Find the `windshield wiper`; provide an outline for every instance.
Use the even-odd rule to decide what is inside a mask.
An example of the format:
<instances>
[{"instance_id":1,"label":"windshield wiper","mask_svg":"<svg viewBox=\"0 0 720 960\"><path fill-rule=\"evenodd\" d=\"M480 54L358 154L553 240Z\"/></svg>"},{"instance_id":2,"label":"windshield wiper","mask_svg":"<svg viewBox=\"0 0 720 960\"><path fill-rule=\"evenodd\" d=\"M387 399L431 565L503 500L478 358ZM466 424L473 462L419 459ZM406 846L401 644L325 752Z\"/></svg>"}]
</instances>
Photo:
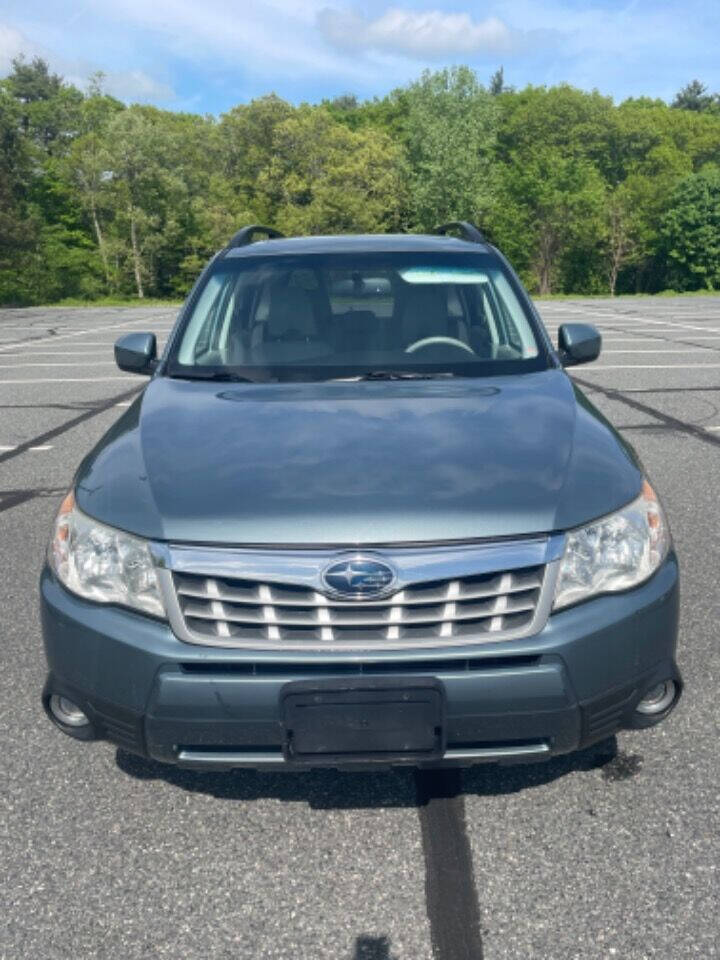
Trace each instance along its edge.
<instances>
[{"instance_id":1,"label":"windshield wiper","mask_svg":"<svg viewBox=\"0 0 720 960\"><path fill-rule=\"evenodd\" d=\"M192 373L170 374L169 376L174 379L198 380L214 382L262 383L271 381L263 380L257 380L226 371L203 372L193 371Z\"/></svg>"},{"instance_id":2,"label":"windshield wiper","mask_svg":"<svg viewBox=\"0 0 720 960\"><path fill-rule=\"evenodd\" d=\"M371 370L364 373L343 378L332 378L338 380L356 381L389 380L426 380L451 378L457 375L450 371L442 372L428 372L397 370Z\"/></svg>"}]
</instances>

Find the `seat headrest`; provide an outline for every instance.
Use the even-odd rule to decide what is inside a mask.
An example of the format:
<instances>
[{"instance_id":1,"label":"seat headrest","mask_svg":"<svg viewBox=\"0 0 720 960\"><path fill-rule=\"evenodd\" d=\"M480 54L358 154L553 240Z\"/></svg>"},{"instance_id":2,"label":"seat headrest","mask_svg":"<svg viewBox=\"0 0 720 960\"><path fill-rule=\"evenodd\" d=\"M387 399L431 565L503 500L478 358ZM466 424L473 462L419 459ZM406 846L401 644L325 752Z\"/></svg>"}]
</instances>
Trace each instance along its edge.
<instances>
[{"instance_id":1,"label":"seat headrest","mask_svg":"<svg viewBox=\"0 0 720 960\"><path fill-rule=\"evenodd\" d=\"M448 322L447 289L444 285L425 284L409 285L405 293L401 316L403 334L410 341L416 341L431 336L446 335Z\"/></svg>"},{"instance_id":2,"label":"seat headrest","mask_svg":"<svg viewBox=\"0 0 720 960\"><path fill-rule=\"evenodd\" d=\"M315 335L317 331L317 326L314 315L312 303L306 291L298 287L278 287L271 290L270 297L267 326L268 332L271 337L278 337L290 330L296 330L307 336Z\"/></svg>"}]
</instances>

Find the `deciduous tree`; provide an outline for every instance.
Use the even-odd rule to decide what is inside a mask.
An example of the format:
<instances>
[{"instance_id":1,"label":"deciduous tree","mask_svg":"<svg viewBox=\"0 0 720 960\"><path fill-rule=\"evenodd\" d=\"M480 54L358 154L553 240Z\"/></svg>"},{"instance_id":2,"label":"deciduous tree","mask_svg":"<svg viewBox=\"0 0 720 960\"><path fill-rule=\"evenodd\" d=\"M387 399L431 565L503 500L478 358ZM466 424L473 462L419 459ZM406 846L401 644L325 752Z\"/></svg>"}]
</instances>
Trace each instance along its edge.
<instances>
[{"instance_id":1,"label":"deciduous tree","mask_svg":"<svg viewBox=\"0 0 720 960\"><path fill-rule=\"evenodd\" d=\"M671 196L669 208L663 217L662 234L677 285L681 289L695 289L703 287L712 290L720 288L720 167L708 166L696 174L691 174L679 183Z\"/></svg>"},{"instance_id":2,"label":"deciduous tree","mask_svg":"<svg viewBox=\"0 0 720 960\"><path fill-rule=\"evenodd\" d=\"M405 137L408 178L408 217L412 228L428 230L441 223L456 219L476 219L482 221L491 204L493 176L493 153L498 115L496 100L479 83L475 74L467 66L433 73L427 72L404 92L408 120Z\"/></svg>"}]
</instances>

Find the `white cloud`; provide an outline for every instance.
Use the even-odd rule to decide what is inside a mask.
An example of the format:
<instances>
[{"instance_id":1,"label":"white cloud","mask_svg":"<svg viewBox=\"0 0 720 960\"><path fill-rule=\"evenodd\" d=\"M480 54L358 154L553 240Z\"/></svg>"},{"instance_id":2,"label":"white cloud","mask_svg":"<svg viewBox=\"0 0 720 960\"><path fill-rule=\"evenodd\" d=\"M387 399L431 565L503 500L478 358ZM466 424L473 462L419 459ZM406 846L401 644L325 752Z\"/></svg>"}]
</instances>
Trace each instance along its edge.
<instances>
[{"instance_id":1,"label":"white cloud","mask_svg":"<svg viewBox=\"0 0 720 960\"><path fill-rule=\"evenodd\" d=\"M48 62L51 70L59 73L65 81L82 89L86 87L90 76L101 69L98 65L84 59L70 59L57 55L53 50L35 43L20 31L0 22L0 77L11 71L13 59L22 56L29 60L38 55ZM140 68L126 71L104 70L103 90L125 102L167 102L175 99L175 93L169 85L154 78Z\"/></svg>"},{"instance_id":2,"label":"white cloud","mask_svg":"<svg viewBox=\"0 0 720 960\"><path fill-rule=\"evenodd\" d=\"M251 71L255 76L300 78L341 74L362 79L362 68L352 66L341 56L325 49L318 43L315 25L316 16L326 0L244 0L240 6L235 0L205 0L202 4L189 0L106 0L103 6L103 16L124 28L142 32L144 43L154 37L161 46L186 60L202 63L211 59L219 66L232 65L238 72Z\"/></svg>"},{"instance_id":3,"label":"white cloud","mask_svg":"<svg viewBox=\"0 0 720 960\"><path fill-rule=\"evenodd\" d=\"M102 71L102 91L126 103L165 103L174 102L177 98L173 88L168 84L154 78L141 69L126 71ZM89 80L98 70L90 64L84 63L79 66L76 62L70 67L59 70L65 81L81 89L87 88ZM56 62L51 62L51 66L58 68Z\"/></svg>"},{"instance_id":4,"label":"white cloud","mask_svg":"<svg viewBox=\"0 0 720 960\"><path fill-rule=\"evenodd\" d=\"M420 11L392 8L373 20L354 12L326 8L318 14L318 28L327 41L338 47L348 49L373 50L419 58L441 58L449 56L485 53L507 53L516 43L518 38L498 17L490 17L484 20L474 20L467 13L446 13L438 10Z\"/></svg>"},{"instance_id":5,"label":"white cloud","mask_svg":"<svg viewBox=\"0 0 720 960\"><path fill-rule=\"evenodd\" d=\"M33 44L19 31L10 26L0 23L0 75L4 75L11 70L12 60L23 54L30 57L38 53L38 48Z\"/></svg>"},{"instance_id":6,"label":"white cloud","mask_svg":"<svg viewBox=\"0 0 720 960\"><path fill-rule=\"evenodd\" d=\"M720 3L696 0L658 4L656 0L492 0L483 3L455 0L101 0L0 0L0 75L10 69L11 58L21 52L46 58L52 69L82 85L98 67L107 74L107 88L124 100L148 100L179 108L221 110L234 103L273 89L290 100L315 99L350 90L362 96L382 93L415 77L422 66L467 61L484 76L504 62L508 81L516 86L567 81L620 96L643 93L669 96L696 74L713 89L720 89L720 60L715 53L720 32ZM182 92L174 100L168 82Z\"/></svg>"},{"instance_id":7,"label":"white cloud","mask_svg":"<svg viewBox=\"0 0 720 960\"><path fill-rule=\"evenodd\" d=\"M175 95L171 86L155 79L141 69L122 72L111 72L106 75L103 87L110 94L124 101L157 102L168 101L174 99Z\"/></svg>"}]
</instances>

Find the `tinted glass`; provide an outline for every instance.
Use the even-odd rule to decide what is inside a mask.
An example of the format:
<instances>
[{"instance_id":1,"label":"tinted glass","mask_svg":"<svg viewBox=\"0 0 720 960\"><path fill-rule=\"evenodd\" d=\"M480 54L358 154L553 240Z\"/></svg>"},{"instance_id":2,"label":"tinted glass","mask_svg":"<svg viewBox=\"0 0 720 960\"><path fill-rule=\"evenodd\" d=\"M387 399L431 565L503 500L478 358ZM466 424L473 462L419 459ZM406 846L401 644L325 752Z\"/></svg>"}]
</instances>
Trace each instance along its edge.
<instances>
[{"instance_id":1,"label":"tinted glass","mask_svg":"<svg viewBox=\"0 0 720 960\"><path fill-rule=\"evenodd\" d=\"M486 255L442 256L425 254L315 255L284 257L228 257L216 265L204 283L170 358L169 371L175 375L234 373L254 379L318 379L359 376L375 371L438 372L467 376L537 370L547 366L547 357L536 335L534 323L503 266L494 258Z\"/></svg>"}]
</instances>

